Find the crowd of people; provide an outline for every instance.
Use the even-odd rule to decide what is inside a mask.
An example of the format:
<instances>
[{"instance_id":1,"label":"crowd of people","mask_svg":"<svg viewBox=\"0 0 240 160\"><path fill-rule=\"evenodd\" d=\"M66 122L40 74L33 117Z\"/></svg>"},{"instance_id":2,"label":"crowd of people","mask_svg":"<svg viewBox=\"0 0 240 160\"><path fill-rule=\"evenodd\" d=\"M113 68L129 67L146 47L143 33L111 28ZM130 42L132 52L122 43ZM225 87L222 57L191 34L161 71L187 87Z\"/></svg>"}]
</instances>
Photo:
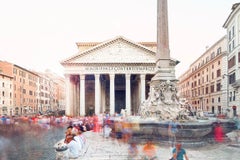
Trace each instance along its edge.
<instances>
[{"instance_id":1,"label":"crowd of people","mask_svg":"<svg viewBox=\"0 0 240 160\"><path fill-rule=\"evenodd\" d=\"M132 135L133 130L139 129L138 123L129 123L122 117L112 117L107 114L100 116L86 116L82 117L52 116L46 116L42 115L32 116L21 116L17 117L3 116L0 117L0 126L14 127L15 125L19 125L19 123L33 124L44 125L61 125L65 127L68 126L65 133L64 143L65 143L68 149L69 155L72 159L78 157L86 152L87 144L87 140L83 133L87 131L101 132L105 138L112 137L122 141L124 143L128 143L129 145L128 154L133 160L139 153L144 154L145 159L157 159L156 154L156 148L154 144L151 140L147 141L143 146L142 150L140 152L138 147L138 143L131 141ZM169 142L172 149L172 159L177 160L181 160L183 159L188 160L188 158L185 150L182 148L181 143L177 143L176 134L181 126L176 120L171 120L168 125ZM214 127L214 138L216 142L223 142L223 130L221 124L217 123ZM239 116L234 118L237 128L236 132L239 138L240 136L240 125Z\"/></svg>"}]
</instances>

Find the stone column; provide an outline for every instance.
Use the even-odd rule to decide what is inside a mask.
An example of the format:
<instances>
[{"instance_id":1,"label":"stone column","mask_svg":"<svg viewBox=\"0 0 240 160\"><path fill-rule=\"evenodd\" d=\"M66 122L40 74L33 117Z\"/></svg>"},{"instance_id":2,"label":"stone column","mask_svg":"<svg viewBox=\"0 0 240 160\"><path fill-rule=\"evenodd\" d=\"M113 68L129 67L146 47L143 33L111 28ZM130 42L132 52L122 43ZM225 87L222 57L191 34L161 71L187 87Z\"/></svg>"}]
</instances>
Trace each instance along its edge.
<instances>
[{"instance_id":1,"label":"stone column","mask_svg":"<svg viewBox=\"0 0 240 160\"><path fill-rule=\"evenodd\" d=\"M110 79L110 115L113 115L115 112L115 74L111 74L109 75Z\"/></svg>"},{"instance_id":2,"label":"stone column","mask_svg":"<svg viewBox=\"0 0 240 160\"><path fill-rule=\"evenodd\" d=\"M98 115L99 115L100 111L100 99L101 95L100 86L100 78L99 80L100 76L99 74L95 74L95 114Z\"/></svg>"},{"instance_id":3,"label":"stone column","mask_svg":"<svg viewBox=\"0 0 240 160\"><path fill-rule=\"evenodd\" d=\"M126 107L127 115L131 115L131 88L130 81L131 75L129 74L125 74L126 84Z\"/></svg>"},{"instance_id":4,"label":"stone column","mask_svg":"<svg viewBox=\"0 0 240 160\"><path fill-rule=\"evenodd\" d=\"M141 80L141 104L144 100L145 102L146 96L146 75L145 74L141 74L140 76Z\"/></svg>"},{"instance_id":5,"label":"stone column","mask_svg":"<svg viewBox=\"0 0 240 160\"><path fill-rule=\"evenodd\" d=\"M85 116L85 76L86 75L82 74L80 76L80 116Z\"/></svg>"},{"instance_id":6,"label":"stone column","mask_svg":"<svg viewBox=\"0 0 240 160\"><path fill-rule=\"evenodd\" d=\"M76 106L76 115L79 116L80 114L80 106L79 108L80 104L80 81L78 81L77 84L77 88L76 95L77 93L76 98L77 99ZM79 78L79 77L78 76L78 78Z\"/></svg>"},{"instance_id":7,"label":"stone column","mask_svg":"<svg viewBox=\"0 0 240 160\"><path fill-rule=\"evenodd\" d=\"M71 75L65 75L66 83L66 104L65 109L66 115L70 115L71 113L71 104L72 106L71 101L72 103L71 98L72 100L71 95L70 87L71 85Z\"/></svg>"},{"instance_id":8,"label":"stone column","mask_svg":"<svg viewBox=\"0 0 240 160\"><path fill-rule=\"evenodd\" d=\"M77 92L77 86L76 81L76 77L74 74L74 83L73 81L72 85L73 83L72 88L73 95L72 93L73 97L72 100L73 102L72 109L73 107L72 111L72 115L75 116L76 116L77 110L77 96L76 98Z\"/></svg>"}]
</instances>

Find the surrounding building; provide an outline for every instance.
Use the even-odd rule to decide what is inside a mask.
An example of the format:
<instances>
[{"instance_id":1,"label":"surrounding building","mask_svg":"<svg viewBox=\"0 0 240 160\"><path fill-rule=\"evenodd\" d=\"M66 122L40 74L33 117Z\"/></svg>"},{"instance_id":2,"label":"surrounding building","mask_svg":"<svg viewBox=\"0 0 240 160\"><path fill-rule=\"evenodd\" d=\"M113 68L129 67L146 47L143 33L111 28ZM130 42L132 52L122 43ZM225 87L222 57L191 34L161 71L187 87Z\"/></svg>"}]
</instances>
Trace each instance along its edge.
<instances>
[{"instance_id":1,"label":"surrounding building","mask_svg":"<svg viewBox=\"0 0 240 160\"><path fill-rule=\"evenodd\" d=\"M99 114L104 112L108 112L112 115L116 113L120 113L124 110L129 114L134 114L138 113L138 108L141 102L145 100L149 92L149 82L155 73L156 55L156 42L143 42L137 43L120 36L104 42L82 42L77 44L79 51L77 54L61 62L65 69L67 92L66 107L66 114L75 116L78 115L84 115Z\"/></svg>"},{"instance_id":2,"label":"surrounding building","mask_svg":"<svg viewBox=\"0 0 240 160\"><path fill-rule=\"evenodd\" d=\"M229 111L227 97L227 78L223 78L227 73L227 46L226 48L227 40L225 35L213 45L204 52L196 61L192 63L187 71L182 75L179 78L178 86L179 90L179 94L182 101L186 106L194 112L202 111L209 112L213 113L217 115L222 114L227 114Z\"/></svg>"},{"instance_id":3,"label":"surrounding building","mask_svg":"<svg viewBox=\"0 0 240 160\"><path fill-rule=\"evenodd\" d=\"M235 3L237 4L233 4L231 13L230 14L226 20L223 26L227 31L227 44L228 54L227 58L228 62L227 68L227 72L226 76L228 80L228 89L229 93L228 95L229 107L231 111L232 109L232 115L236 116L234 115L240 114L240 108L239 110L240 104L240 68L239 70L240 64L240 31L239 33L240 27L240 18L239 20L240 14L240 3Z\"/></svg>"},{"instance_id":4,"label":"surrounding building","mask_svg":"<svg viewBox=\"0 0 240 160\"><path fill-rule=\"evenodd\" d=\"M4 70L2 65L1 67L0 68L0 115L13 115L14 113L13 114L14 109L12 103L13 105L13 78L12 74L8 70ZM9 65L10 64L5 64L4 67Z\"/></svg>"},{"instance_id":5,"label":"surrounding building","mask_svg":"<svg viewBox=\"0 0 240 160\"><path fill-rule=\"evenodd\" d=\"M61 110L65 110L65 87L64 78L50 73L39 73L32 71L26 69L18 65L3 61L0 61L0 86L1 84L0 91L0 115L22 115L33 114L41 112Z\"/></svg>"}]
</instances>

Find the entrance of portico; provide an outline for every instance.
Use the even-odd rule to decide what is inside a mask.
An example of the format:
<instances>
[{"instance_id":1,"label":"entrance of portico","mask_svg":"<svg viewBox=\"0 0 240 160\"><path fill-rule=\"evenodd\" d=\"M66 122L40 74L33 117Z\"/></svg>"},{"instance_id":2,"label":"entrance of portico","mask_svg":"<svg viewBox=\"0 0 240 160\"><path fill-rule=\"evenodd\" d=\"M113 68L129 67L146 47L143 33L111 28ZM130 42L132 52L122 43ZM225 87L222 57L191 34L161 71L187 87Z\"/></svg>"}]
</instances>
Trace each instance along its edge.
<instances>
[{"instance_id":1,"label":"entrance of portico","mask_svg":"<svg viewBox=\"0 0 240 160\"><path fill-rule=\"evenodd\" d=\"M140 74L114 74L113 78L110 74L105 73L103 74L87 74L83 77L76 75L71 75L69 85L69 96L70 104L69 102L71 108L69 110L71 115L86 115L90 116L94 114L98 114L103 113L106 111L112 114L117 113L121 113L121 110L124 109L126 110L128 115L132 114L135 115L138 113L138 108L143 100L148 97L147 93L149 92L149 85L148 83L151 79L152 75L146 75L143 82L142 79L143 79ZM141 97L144 93L144 98Z\"/></svg>"}]
</instances>

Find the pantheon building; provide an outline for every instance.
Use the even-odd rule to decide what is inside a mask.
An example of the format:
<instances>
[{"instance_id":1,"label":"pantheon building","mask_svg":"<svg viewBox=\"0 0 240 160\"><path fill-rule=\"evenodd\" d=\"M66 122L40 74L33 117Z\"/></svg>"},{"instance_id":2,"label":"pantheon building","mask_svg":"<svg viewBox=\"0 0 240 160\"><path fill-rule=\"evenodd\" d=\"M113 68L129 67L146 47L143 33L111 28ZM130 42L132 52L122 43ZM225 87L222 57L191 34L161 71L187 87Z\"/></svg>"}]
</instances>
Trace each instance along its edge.
<instances>
[{"instance_id":1,"label":"pantheon building","mask_svg":"<svg viewBox=\"0 0 240 160\"><path fill-rule=\"evenodd\" d=\"M97 115L105 112L109 112L112 115L116 113L120 113L123 108L128 115L133 115L138 113L138 109L141 103L148 97L149 89L149 83L154 75L155 74L156 52L157 42L134 42L121 36L119 36L104 42L82 42L76 43L79 50L77 54L70 57L62 61L61 63L65 70L64 72L66 80L66 115L73 116L80 116L96 114Z\"/></svg>"}]
</instances>

